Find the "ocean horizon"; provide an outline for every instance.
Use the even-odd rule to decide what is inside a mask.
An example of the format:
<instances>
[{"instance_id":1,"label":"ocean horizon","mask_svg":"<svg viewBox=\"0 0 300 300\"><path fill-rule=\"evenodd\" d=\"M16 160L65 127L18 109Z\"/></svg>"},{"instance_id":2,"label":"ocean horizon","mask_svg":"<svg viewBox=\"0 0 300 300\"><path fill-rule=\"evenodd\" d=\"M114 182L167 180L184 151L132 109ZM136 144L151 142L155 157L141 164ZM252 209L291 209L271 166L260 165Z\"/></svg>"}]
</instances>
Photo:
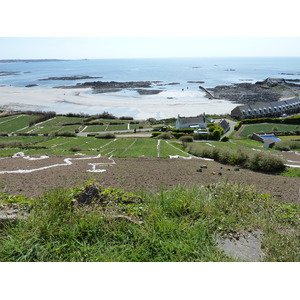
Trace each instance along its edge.
<instances>
[{"instance_id":1,"label":"ocean horizon","mask_svg":"<svg viewBox=\"0 0 300 300\"><path fill-rule=\"evenodd\" d=\"M47 103L47 97L43 100L43 105L31 106L35 110L41 110L50 109L62 113L84 111L95 111L92 106L98 104L97 112L101 112L102 107L117 115L131 115L135 117L146 117L146 113L138 113L148 101L152 101L156 108L149 112L154 117L162 118L166 116L175 115L180 111L183 116L193 111L184 109L184 105L195 104L204 105L197 108L195 114L204 113L203 109L208 113L229 113L235 104L225 100L213 101L206 98L204 92L198 87L212 88L219 85L227 85L246 82L253 83L264 80L268 77L294 79L300 79L300 57L204 57L200 58L174 58L98 59L63 60L36 61L0 63L0 87L9 87L24 88L29 85L34 87L26 87L26 93L48 90L60 86L70 86L89 81L121 82L136 81L156 81L150 89L162 90L158 95L140 95L136 89L124 89L115 93L93 94L89 91L84 92L86 96L79 105L66 98L60 97L59 101L54 101ZM0 108L10 103L15 103L19 99L9 98L5 93L5 97L0 95ZM72 80L46 80L52 77L60 78L74 76L102 77ZM159 105L169 105L170 109L169 113L159 111ZM115 105L103 104L105 100ZM133 101L139 101L138 108ZM183 109L175 109L176 105Z\"/></svg>"}]
</instances>

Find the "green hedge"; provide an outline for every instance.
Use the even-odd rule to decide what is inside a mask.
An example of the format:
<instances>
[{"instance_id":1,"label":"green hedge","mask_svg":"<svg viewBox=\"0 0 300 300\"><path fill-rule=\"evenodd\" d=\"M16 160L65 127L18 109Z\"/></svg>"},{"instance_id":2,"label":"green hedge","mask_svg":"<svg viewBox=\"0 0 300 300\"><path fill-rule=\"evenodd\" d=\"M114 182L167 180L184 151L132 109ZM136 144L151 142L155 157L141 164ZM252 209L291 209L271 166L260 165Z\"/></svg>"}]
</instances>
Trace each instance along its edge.
<instances>
[{"instance_id":1,"label":"green hedge","mask_svg":"<svg viewBox=\"0 0 300 300\"><path fill-rule=\"evenodd\" d=\"M278 118L265 118L249 119L245 119L241 121L239 121L236 125L240 122L243 124L248 124L267 123L272 123L285 124L300 125L300 116L294 116L296 117L291 117L282 119Z\"/></svg>"},{"instance_id":2,"label":"green hedge","mask_svg":"<svg viewBox=\"0 0 300 300\"><path fill-rule=\"evenodd\" d=\"M237 130L235 131L239 130L242 125L242 121L238 121L234 127L234 130Z\"/></svg>"},{"instance_id":3,"label":"green hedge","mask_svg":"<svg viewBox=\"0 0 300 300\"><path fill-rule=\"evenodd\" d=\"M285 170L284 160L277 156L264 152L256 152L244 151L240 149L235 150L227 147L221 148L214 148L196 144L189 144L186 149L187 152L193 155L200 157L210 158L221 163L226 164L235 165L250 169L254 171L269 172L280 172Z\"/></svg>"},{"instance_id":4,"label":"green hedge","mask_svg":"<svg viewBox=\"0 0 300 300\"><path fill-rule=\"evenodd\" d=\"M174 132L175 133L193 133L195 129L185 128L187 129L171 129L173 135Z\"/></svg>"}]
</instances>

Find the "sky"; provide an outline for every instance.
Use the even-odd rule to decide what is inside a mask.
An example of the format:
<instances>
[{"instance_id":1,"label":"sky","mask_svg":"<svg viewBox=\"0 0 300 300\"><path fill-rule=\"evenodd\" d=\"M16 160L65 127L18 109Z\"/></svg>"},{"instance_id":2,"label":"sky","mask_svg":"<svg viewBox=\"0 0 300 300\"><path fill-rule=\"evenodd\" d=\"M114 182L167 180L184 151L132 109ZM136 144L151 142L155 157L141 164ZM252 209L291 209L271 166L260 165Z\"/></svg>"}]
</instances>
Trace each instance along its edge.
<instances>
[{"instance_id":1,"label":"sky","mask_svg":"<svg viewBox=\"0 0 300 300\"><path fill-rule=\"evenodd\" d=\"M196 57L219 56L300 56L300 38L284 37L269 37L265 38L261 37L257 38L251 37L82 37L80 38L70 37L0 37L0 59L92 59L115 58L146 58L169 57Z\"/></svg>"},{"instance_id":2,"label":"sky","mask_svg":"<svg viewBox=\"0 0 300 300\"><path fill-rule=\"evenodd\" d=\"M296 0L286 0L282 2L271 0L253 0L249 2L237 0L212 0L208 1L190 0L181 1L175 0L153 0L149 2L134 0L121 1L121 0L108 1L88 0L83 1L56 0L46 1L30 0L25 1L17 0L9 0L1 4L0 32L0 59L39 59L46 58L71 59L126 58L163 57L245 56L300 56L300 42L298 18L298 4Z\"/></svg>"}]
</instances>

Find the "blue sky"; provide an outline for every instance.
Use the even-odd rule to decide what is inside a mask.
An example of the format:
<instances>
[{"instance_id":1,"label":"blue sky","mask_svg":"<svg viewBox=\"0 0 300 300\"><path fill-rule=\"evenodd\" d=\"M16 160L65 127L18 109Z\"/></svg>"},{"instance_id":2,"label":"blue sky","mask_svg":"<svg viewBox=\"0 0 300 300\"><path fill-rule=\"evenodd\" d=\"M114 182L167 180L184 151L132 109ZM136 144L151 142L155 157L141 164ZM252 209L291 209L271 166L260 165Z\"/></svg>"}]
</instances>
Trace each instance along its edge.
<instances>
[{"instance_id":1,"label":"blue sky","mask_svg":"<svg viewBox=\"0 0 300 300\"><path fill-rule=\"evenodd\" d=\"M212 0L208 1L190 0L181 1L171 0L152 0L148 2L137 0L119 0L109 1L87 0L83 2L58 0L45 1L35 0L12 0L1 3L0 34L0 59L62 58L67 59L165 57L239 56L300 56L300 48L298 0L286 0L282 2L271 0L252 0L248 2L237 0Z\"/></svg>"},{"instance_id":2,"label":"blue sky","mask_svg":"<svg viewBox=\"0 0 300 300\"><path fill-rule=\"evenodd\" d=\"M176 57L195 57L218 56L300 56L300 38L286 37L282 38L278 37L259 38L251 37L110 37L85 37L79 38L71 37L67 38L61 37L56 38L52 37L0 37L0 59L40 59L44 58L75 59L120 58Z\"/></svg>"}]
</instances>

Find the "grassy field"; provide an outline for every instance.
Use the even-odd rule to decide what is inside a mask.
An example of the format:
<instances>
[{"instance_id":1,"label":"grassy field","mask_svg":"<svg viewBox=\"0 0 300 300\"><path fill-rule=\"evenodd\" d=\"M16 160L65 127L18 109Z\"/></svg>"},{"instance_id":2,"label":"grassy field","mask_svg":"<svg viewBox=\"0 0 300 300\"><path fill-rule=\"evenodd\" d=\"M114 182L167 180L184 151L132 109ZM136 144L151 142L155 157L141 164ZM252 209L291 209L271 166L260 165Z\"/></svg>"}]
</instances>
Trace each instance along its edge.
<instances>
[{"instance_id":1,"label":"grassy field","mask_svg":"<svg viewBox=\"0 0 300 300\"><path fill-rule=\"evenodd\" d=\"M162 190L158 193L142 192L138 194L127 193L112 189L104 190L90 182L84 186L69 190L56 190L36 200L20 196L13 196L0 193L0 203L1 207L14 206L30 213L28 218L9 223L0 229L0 262L46 262L50 261L65 262L77 261L94 262L100 261L115 262L193 262L208 261L213 262L236 261L236 258L227 255L217 246L217 237L237 237L244 232L259 230L263 232L262 245L265 256L263 261L300 261L300 247L299 232L300 205L279 203L267 195L258 193L253 189L222 183L207 187L199 186L187 189L180 187L170 190ZM90 197L92 191L95 196Z\"/></svg>"},{"instance_id":2,"label":"grassy field","mask_svg":"<svg viewBox=\"0 0 300 300\"><path fill-rule=\"evenodd\" d=\"M39 134L55 132L70 132L74 133L75 129L76 129L81 125L75 125L63 126L64 124L68 124L81 122L85 118L75 117L57 116L53 118L30 127L30 128L23 129L20 133L35 133Z\"/></svg>"},{"instance_id":3,"label":"grassy field","mask_svg":"<svg viewBox=\"0 0 300 300\"><path fill-rule=\"evenodd\" d=\"M69 155L78 152L85 154L94 155L100 154L109 156L112 155L115 157L167 157L170 155L174 155L189 156L189 155L179 150L183 148L175 142L177 141L170 142L164 141L165 140L160 141L160 148L158 151L158 140L149 138L129 138L107 139L100 139L93 137L58 137L24 136L26 137L19 136L17 137L0 137L0 156L12 155L21 151L28 155L38 154L65 155Z\"/></svg>"},{"instance_id":4,"label":"grassy field","mask_svg":"<svg viewBox=\"0 0 300 300\"><path fill-rule=\"evenodd\" d=\"M280 136L279 138L283 141L289 140L293 140L297 139L300 140L300 136L296 136L295 135L291 136Z\"/></svg>"},{"instance_id":5,"label":"grassy field","mask_svg":"<svg viewBox=\"0 0 300 300\"><path fill-rule=\"evenodd\" d=\"M241 138L242 137L246 137L251 134L255 132L272 132L275 127L279 130L277 131L291 131L295 130L299 128L299 125L278 124L274 123L267 123L265 124L259 124L247 125L243 125L243 127L240 133Z\"/></svg>"},{"instance_id":6,"label":"grassy field","mask_svg":"<svg viewBox=\"0 0 300 300\"><path fill-rule=\"evenodd\" d=\"M0 119L0 132L5 133L18 132L22 132L21 128L22 129L29 126L29 122L38 118L37 116L25 115L17 115L13 116L1 118Z\"/></svg>"}]
</instances>

